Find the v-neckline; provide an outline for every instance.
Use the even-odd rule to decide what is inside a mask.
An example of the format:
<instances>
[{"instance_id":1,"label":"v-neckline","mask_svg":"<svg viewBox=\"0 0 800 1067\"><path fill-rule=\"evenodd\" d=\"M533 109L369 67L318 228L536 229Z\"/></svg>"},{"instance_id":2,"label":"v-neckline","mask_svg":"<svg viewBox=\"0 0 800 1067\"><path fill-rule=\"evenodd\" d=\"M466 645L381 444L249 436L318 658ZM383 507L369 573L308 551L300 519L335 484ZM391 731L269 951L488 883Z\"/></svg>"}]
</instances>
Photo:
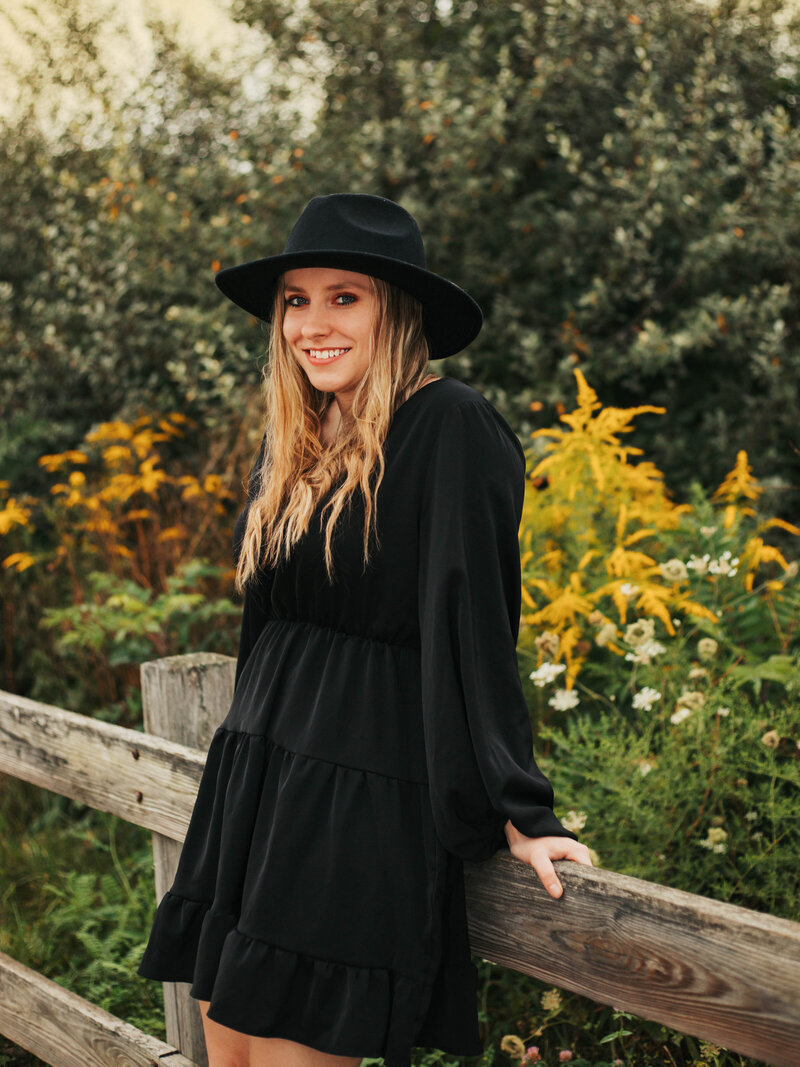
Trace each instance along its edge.
<instances>
[{"instance_id":1,"label":"v-neckline","mask_svg":"<svg viewBox=\"0 0 800 1067\"><path fill-rule=\"evenodd\" d=\"M430 388L437 383L448 380L446 377L441 376L436 378L422 386L418 387L395 411L391 420L389 430L393 426L399 412L405 409L408 404L419 394Z\"/></svg>"}]
</instances>

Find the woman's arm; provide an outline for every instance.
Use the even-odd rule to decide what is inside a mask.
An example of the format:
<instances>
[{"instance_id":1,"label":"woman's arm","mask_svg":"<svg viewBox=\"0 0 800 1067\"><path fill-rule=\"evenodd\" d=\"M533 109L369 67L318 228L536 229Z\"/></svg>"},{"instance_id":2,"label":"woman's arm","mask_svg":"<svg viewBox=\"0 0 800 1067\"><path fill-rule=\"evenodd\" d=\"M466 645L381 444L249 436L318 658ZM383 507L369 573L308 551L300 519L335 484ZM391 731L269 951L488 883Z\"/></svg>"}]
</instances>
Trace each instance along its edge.
<instances>
[{"instance_id":1,"label":"woman's arm","mask_svg":"<svg viewBox=\"0 0 800 1067\"><path fill-rule=\"evenodd\" d=\"M521 683L516 653L521 601L520 559L518 534L524 493L525 461L521 444L497 411L488 403L468 400L445 411L426 470L420 525L419 607L422 648L423 711L431 801L438 834L446 848L465 859L483 860L503 846L534 865L548 888L556 878L550 859L564 856L588 862L588 852L554 815L552 786L535 762L529 714Z\"/></svg>"}]
</instances>

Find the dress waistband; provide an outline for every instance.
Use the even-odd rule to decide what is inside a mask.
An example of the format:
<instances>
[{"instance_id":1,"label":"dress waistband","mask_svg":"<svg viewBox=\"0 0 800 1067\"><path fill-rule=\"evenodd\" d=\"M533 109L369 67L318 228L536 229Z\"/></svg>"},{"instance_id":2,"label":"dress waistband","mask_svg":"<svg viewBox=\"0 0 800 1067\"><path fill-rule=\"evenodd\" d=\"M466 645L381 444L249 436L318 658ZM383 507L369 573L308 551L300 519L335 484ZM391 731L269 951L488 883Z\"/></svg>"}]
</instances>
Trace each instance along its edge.
<instances>
[{"instance_id":1,"label":"dress waistband","mask_svg":"<svg viewBox=\"0 0 800 1067\"><path fill-rule=\"evenodd\" d=\"M308 619L294 619L282 616L273 615L268 621L266 625L279 624L311 627L329 631L343 637L410 651L418 653L422 650L419 642L413 644L404 642L386 640L381 638L346 631Z\"/></svg>"}]
</instances>

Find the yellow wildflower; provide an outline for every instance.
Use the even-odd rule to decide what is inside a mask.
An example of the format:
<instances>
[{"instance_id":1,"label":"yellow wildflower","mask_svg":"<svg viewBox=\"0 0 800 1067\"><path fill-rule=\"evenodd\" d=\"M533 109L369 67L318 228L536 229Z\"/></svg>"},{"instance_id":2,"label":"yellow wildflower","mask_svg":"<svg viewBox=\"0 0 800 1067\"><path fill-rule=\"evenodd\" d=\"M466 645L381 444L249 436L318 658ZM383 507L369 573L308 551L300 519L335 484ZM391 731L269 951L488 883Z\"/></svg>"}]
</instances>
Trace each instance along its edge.
<instances>
[{"instance_id":1,"label":"yellow wildflower","mask_svg":"<svg viewBox=\"0 0 800 1067\"><path fill-rule=\"evenodd\" d=\"M14 526L23 526L28 525L31 513L29 509L19 505L14 497L9 497L4 506L0 511L0 535L6 535Z\"/></svg>"},{"instance_id":2,"label":"yellow wildflower","mask_svg":"<svg viewBox=\"0 0 800 1067\"><path fill-rule=\"evenodd\" d=\"M732 503L743 497L755 501L763 491L758 482L753 476L746 451L740 450L737 455L736 463L732 471L727 474L723 481L715 491L712 499L722 500Z\"/></svg>"}]
</instances>

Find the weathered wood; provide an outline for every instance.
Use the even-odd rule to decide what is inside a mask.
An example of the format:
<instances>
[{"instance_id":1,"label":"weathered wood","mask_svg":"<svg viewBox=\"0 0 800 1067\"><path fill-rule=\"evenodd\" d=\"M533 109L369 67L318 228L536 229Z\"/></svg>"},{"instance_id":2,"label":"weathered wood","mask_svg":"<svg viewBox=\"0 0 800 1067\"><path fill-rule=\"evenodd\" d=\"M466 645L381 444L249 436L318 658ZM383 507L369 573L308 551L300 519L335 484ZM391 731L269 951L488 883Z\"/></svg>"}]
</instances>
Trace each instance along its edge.
<instances>
[{"instance_id":1,"label":"weathered wood","mask_svg":"<svg viewBox=\"0 0 800 1067\"><path fill-rule=\"evenodd\" d=\"M208 1067L208 1057L203 1032L203 1026L198 1001L190 996L191 983L162 982L166 1038L200 1067ZM154 832L152 836L154 871L155 901L156 905L172 883L182 847L178 842Z\"/></svg>"},{"instance_id":2,"label":"weathered wood","mask_svg":"<svg viewBox=\"0 0 800 1067\"><path fill-rule=\"evenodd\" d=\"M464 863L471 950L481 957L607 1004L781 1067L797 1067L800 1063L800 924L598 868L561 860L554 865L565 889L561 899L550 898L532 867L503 850L483 864Z\"/></svg>"},{"instance_id":3,"label":"weathered wood","mask_svg":"<svg viewBox=\"0 0 800 1067\"><path fill-rule=\"evenodd\" d=\"M503 850L484 864L465 864L469 928L472 952L495 962L780 1067L800 1066L800 924L603 870L567 862L555 864L566 890L560 901L551 899L530 867ZM204 655L171 658L142 666L147 726L169 733L171 740L122 728L0 691L0 770L156 831L156 876L156 901L171 883L205 763L205 747L229 706L235 663L230 657ZM188 984L166 984L164 988L169 1040L200 1063L206 1062L196 1001L188 996ZM5 1016L0 1013L0 1030L14 1036L5 1026Z\"/></svg>"},{"instance_id":4,"label":"weathered wood","mask_svg":"<svg viewBox=\"0 0 800 1067\"><path fill-rule=\"evenodd\" d=\"M0 1032L47 1063L64 1067L196 1067L172 1045L144 1033L79 996L0 952Z\"/></svg>"},{"instance_id":5,"label":"weathered wood","mask_svg":"<svg viewBox=\"0 0 800 1067\"><path fill-rule=\"evenodd\" d=\"M201 655L166 658L141 664L141 676L144 725L148 733L191 748L206 752L215 730L229 708L233 690L236 661L231 657ZM167 1038L199 1064L207 1067L207 1056L198 1002L189 996L189 984L168 982L163 985ZM173 881L181 847L167 836L154 831L153 844L156 902L160 900Z\"/></svg>"},{"instance_id":6,"label":"weathered wood","mask_svg":"<svg viewBox=\"0 0 800 1067\"><path fill-rule=\"evenodd\" d=\"M0 772L20 778L96 809L106 811L179 841L184 839L205 760L204 754L175 743L0 690Z\"/></svg>"},{"instance_id":7,"label":"weathered wood","mask_svg":"<svg viewBox=\"0 0 800 1067\"><path fill-rule=\"evenodd\" d=\"M236 662L235 658L214 653L194 653L186 655L167 657L142 664L140 670L143 704L144 728L148 733L188 747L206 751L215 730L229 709L233 690Z\"/></svg>"}]
</instances>

